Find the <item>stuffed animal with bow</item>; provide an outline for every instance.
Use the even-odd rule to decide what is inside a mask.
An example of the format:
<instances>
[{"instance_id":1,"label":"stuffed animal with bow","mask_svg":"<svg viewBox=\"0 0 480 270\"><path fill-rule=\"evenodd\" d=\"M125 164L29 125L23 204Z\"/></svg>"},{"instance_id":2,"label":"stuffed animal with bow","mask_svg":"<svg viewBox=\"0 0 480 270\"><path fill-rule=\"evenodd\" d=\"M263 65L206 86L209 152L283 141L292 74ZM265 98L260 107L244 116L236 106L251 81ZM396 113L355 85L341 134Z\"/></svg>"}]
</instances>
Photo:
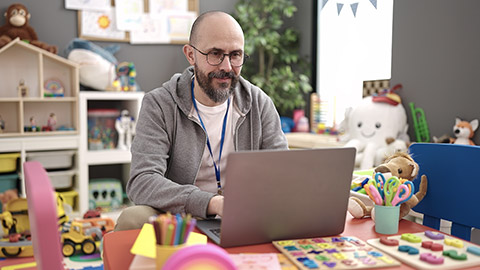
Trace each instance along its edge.
<instances>
[{"instance_id":1,"label":"stuffed animal with bow","mask_svg":"<svg viewBox=\"0 0 480 270\"><path fill-rule=\"evenodd\" d=\"M0 27L0 48L4 46L14 39L18 38L31 44L55 54L57 53L58 49L57 47L38 40L38 37L35 31L29 24L29 20L31 15L25 6L19 3L14 4L10 5L4 15L6 19L6 24Z\"/></svg>"},{"instance_id":2,"label":"stuffed animal with bow","mask_svg":"<svg viewBox=\"0 0 480 270\"><path fill-rule=\"evenodd\" d=\"M375 173L389 173L393 176L395 176L400 179L412 180L416 178L419 170L419 166L410 155L404 152L397 152L386 159L384 163L375 168ZM399 215L400 219L406 216L414 206L416 206L424 197L427 191L428 181L426 176L422 175L418 193L413 194L411 198L400 206L400 213ZM368 206L359 199L357 197L351 196L349 200L348 209L349 213L356 218L361 218L372 215L373 206L369 205Z\"/></svg>"}]
</instances>

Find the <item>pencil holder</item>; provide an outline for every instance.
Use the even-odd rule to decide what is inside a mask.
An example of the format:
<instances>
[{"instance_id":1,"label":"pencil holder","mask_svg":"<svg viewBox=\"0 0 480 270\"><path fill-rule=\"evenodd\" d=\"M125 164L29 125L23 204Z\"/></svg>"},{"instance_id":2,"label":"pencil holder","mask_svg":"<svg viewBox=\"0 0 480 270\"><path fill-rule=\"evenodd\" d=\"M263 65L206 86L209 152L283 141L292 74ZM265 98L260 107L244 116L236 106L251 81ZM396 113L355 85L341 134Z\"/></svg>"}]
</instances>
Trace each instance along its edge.
<instances>
[{"instance_id":1,"label":"pencil holder","mask_svg":"<svg viewBox=\"0 0 480 270\"><path fill-rule=\"evenodd\" d=\"M380 234L394 234L398 233L399 218L399 214L400 206L391 206L375 205L375 231Z\"/></svg>"},{"instance_id":2,"label":"pencil holder","mask_svg":"<svg viewBox=\"0 0 480 270\"><path fill-rule=\"evenodd\" d=\"M156 245L156 268L157 270L161 270L163 266L169 258L172 255L179 250L185 247L186 245L187 244L183 244L174 246L170 245Z\"/></svg>"}]
</instances>

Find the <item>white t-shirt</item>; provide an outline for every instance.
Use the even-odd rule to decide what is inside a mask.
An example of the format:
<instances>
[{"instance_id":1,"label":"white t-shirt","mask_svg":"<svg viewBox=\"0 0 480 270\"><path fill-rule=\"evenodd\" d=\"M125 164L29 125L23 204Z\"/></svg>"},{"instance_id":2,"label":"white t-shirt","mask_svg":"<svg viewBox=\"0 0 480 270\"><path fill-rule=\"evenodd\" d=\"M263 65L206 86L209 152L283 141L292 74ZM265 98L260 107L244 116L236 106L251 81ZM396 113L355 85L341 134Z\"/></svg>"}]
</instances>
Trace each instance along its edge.
<instances>
[{"instance_id":1,"label":"white t-shirt","mask_svg":"<svg viewBox=\"0 0 480 270\"><path fill-rule=\"evenodd\" d=\"M225 175L224 171L228 154L235 151L234 146L234 140L235 124L241 115L234 109L232 96L230 98L231 102L227 117L224 142L221 159L219 163L219 156L221 137L224 117L227 109L227 101L220 105L212 107L206 106L197 101L196 101L198 110L206 130L210 143L212 151L217 167L220 171L220 175L222 190L225 184ZM205 145L205 149L202 158L201 166L196 179L195 185L199 187L202 190L214 193L217 193L217 180L216 180L214 164L207 145ZM198 118L197 111L193 108L192 114L197 120Z\"/></svg>"}]
</instances>

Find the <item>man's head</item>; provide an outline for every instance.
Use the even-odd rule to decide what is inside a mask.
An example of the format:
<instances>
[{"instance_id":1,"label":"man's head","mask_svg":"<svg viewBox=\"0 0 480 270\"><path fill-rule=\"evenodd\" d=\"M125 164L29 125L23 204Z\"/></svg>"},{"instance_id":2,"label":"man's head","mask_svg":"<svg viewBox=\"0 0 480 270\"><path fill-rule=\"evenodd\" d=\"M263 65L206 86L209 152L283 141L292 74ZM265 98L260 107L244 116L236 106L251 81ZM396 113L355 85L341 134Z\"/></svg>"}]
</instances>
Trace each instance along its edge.
<instances>
[{"instance_id":1,"label":"man's head","mask_svg":"<svg viewBox=\"0 0 480 270\"><path fill-rule=\"evenodd\" d=\"M212 11L200 15L195 22L192 27L190 35L190 44L184 46L183 50L186 57L190 64L194 66L195 72L195 87L201 88L202 92L196 98L207 105L213 105L223 103L230 95L238 82L244 57L244 38L242 29L236 20L226 13L218 11ZM202 99L202 95L207 96L209 100Z\"/></svg>"}]
</instances>

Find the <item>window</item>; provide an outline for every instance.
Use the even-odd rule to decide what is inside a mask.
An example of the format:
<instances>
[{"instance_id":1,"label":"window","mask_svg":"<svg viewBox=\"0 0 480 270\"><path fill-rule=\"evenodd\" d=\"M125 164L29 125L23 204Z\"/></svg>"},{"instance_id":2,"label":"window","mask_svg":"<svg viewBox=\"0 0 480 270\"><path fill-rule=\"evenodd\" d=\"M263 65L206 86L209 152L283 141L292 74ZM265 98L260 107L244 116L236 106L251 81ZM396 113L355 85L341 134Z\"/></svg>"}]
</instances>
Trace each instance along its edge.
<instances>
[{"instance_id":1,"label":"window","mask_svg":"<svg viewBox=\"0 0 480 270\"><path fill-rule=\"evenodd\" d=\"M391 64L393 9L393 0L384 0L380 1L374 0L318 0L317 23L317 67L316 72L317 92L321 101L321 122L329 126L337 125L343 120L346 108L354 106L362 98L363 81L389 79L391 78Z\"/></svg>"}]
</instances>

